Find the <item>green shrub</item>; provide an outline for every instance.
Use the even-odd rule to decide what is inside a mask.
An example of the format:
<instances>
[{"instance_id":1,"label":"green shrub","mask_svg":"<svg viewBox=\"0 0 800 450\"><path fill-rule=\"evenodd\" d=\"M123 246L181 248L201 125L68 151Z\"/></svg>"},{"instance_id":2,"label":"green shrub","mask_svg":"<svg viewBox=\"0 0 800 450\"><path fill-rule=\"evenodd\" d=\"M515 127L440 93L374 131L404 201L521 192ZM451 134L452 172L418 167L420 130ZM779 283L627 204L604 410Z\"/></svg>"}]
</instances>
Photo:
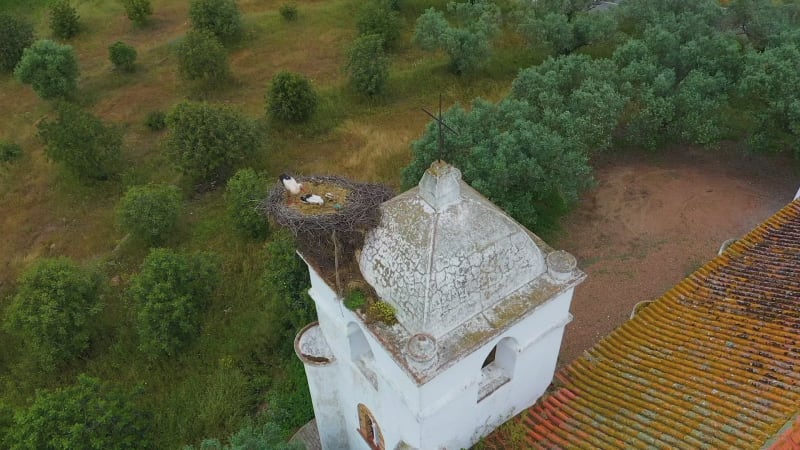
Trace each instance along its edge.
<instances>
[{"instance_id":1,"label":"green shrub","mask_svg":"<svg viewBox=\"0 0 800 450\"><path fill-rule=\"evenodd\" d=\"M96 117L73 104L67 103L61 103L57 106L58 112L58 119L54 121L43 120L38 126L38 134L46 142L45 155L51 160L62 164L82 180L106 180L118 171L122 137L118 129L106 125Z\"/></svg>"},{"instance_id":2,"label":"green shrub","mask_svg":"<svg viewBox=\"0 0 800 450\"><path fill-rule=\"evenodd\" d=\"M81 268L67 258L40 259L20 275L18 291L13 298L5 319L5 327L9 332L22 338L28 352L40 365L43 369L50 370L75 357L88 348L93 319L100 310L98 290L100 283L95 275Z\"/></svg>"},{"instance_id":3,"label":"green shrub","mask_svg":"<svg viewBox=\"0 0 800 450\"><path fill-rule=\"evenodd\" d=\"M15 423L8 436L9 446L13 449L80 449L94 450L109 449L129 450L153 448L151 415L136 404L137 393L103 384L96 378L80 374L75 385L60 388L37 391L33 403L15 416Z\"/></svg>"},{"instance_id":4,"label":"green shrub","mask_svg":"<svg viewBox=\"0 0 800 450\"><path fill-rule=\"evenodd\" d=\"M235 0L191 0L189 14L194 29L207 31L213 34L224 44L229 44L237 42L243 36L243 26L240 13Z\"/></svg>"},{"instance_id":5,"label":"green shrub","mask_svg":"<svg viewBox=\"0 0 800 450\"><path fill-rule=\"evenodd\" d=\"M251 423L247 423L243 426L234 434L228 438L229 444L225 445L217 439L211 438L202 441L198 450L302 450L306 448L302 443L298 442L286 443L282 437L287 433L278 425L272 422L268 422L262 425L255 425ZM196 450L196 447L190 445L183 447L183 450Z\"/></svg>"},{"instance_id":6,"label":"green shrub","mask_svg":"<svg viewBox=\"0 0 800 450\"><path fill-rule=\"evenodd\" d=\"M348 59L346 69L350 76L350 81L358 92L370 96L382 94L389 76L389 61L383 49L382 38L378 35L368 35L357 38L348 53Z\"/></svg>"},{"instance_id":7,"label":"green shrub","mask_svg":"<svg viewBox=\"0 0 800 450\"><path fill-rule=\"evenodd\" d=\"M303 122L309 119L317 107L317 96L310 82L304 75L290 72L280 72L273 77L271 85L267 95L267 106L269 114L274 118L290 122Z\"/></svg>"},{"instance_id":8,"label":"green shrub","mask_svg":"<svg viewBox=\"0 0 800 450\"><path fill-rule=\"evenodd\" d=\"M166 113L162 111L152 111L147 114L145 121L145 125L152 131L158 131L162 130L166 128Z\"/></svg>"},{"instance_id":9,"label":"green shrub","mask_svg":"<svg viewBox=\"0 0 800 450\"><path fill-rule=\"evenodd\" d=\"M447 7L448 11L454 15L456 19L454 26L447 20L442 12L432 8L425 11L416 22L413 39L424 50L431 51L442 49L450 56L450 70L457 74L461 74L473 71L485 65L491 55L492 49L492 40L500 34L500 23L501 13L500 9L495 3L484 0L475 0L462 3L450 2Z\"/></svg>"},{"instance_id":10,"label":"green shrub","mask_svg":"<svg viewBox=\"0 0 800 450\"><path fill-rule=\"evenodd\" d=\"M191 30L179 45L177 51L179 70L183 78L190 81L197 80L202 82L208 87L214 87L229 77L228 54L220 42L212 33L202 30Z\"/></svg>"},{"instance_id":11,"label":"green shrub","mask_svg":"<svg viewBox=\"0 0 800 450\"><path fill-rule=\"evenodd\" d=\"M135 48L120 41L117 41L109 47L109 60L114 64L115 69L127 72L133 72L135 67L135 62L137 55Z\"/></svg>"},{"instance_id":12,"label":"green shrub","mask_svg":"<svg viewBox=\"0 0 800 450\"><path fill-rule=\"evenodd\" d=\"M20 157L22 153L22 148L18 144L14 143L0 142L0 162L9 162L14 160Z\"/></svg>"},{"instance_id":13,"label":"green shrub","mask_svg":"<svg viewBox=\"0 0 800 450\"><path fill-rule=\"evenodd\" d=\"M52 6L50 10L50 27L52 32L55 37L63 39L68 39L76 35L79 30L79 17L75 8L70 4L68 0L57 0Z\"/></svg>"},{"instance_id":14,"label":"green shrub","mask_svg":"<svg viewBox=\"0 0 800 450\"><path fill-rule=\"evenodd\" d=\"M144 261L140 273L133 277L128 294L136 303L137 329L140 340L140 349L151 356L174 355L191 343L201 333L202 315L210 306L211 296L219 281L219 272L216 256L208 253L192 254L181 254L168 249L152 249Z\"/></svg>"},{"instance_id":15,"label":"green shrub","mask_svg":"<svg viewBox=\"0 0 800 450\"><path fill-rule=\"evenodd\" d=\"M11 72L16 66L22 57L24 49L30 46L33 42L34 37L32 25L22 19L4 13L0 13L0 72Z\"/></svg>"},{"instance_id":16,"label":"green shrub","mask_svg":"<svg viewBox=\"0 0 800 450\"><path fill-rule=\"evenodd\" d=\"M359 36L376 35L381 37L385 49L395 49L399 41L402 25L402 20L398 12L391 7L389 2L383 1L368 1L363 6L357 18L357 27Z\"/></svg>"},{"instance_id":17,"label":"green shrub","mask_svg":"<svg viewBox=\"0 0 800 450\"><path fill-rule=\"evenodd\" d=\"M292 431L302 426L313 418L313 408L303 364L295 357L282 364L283 377L278 379L267 394L267 402L270 406L267 411L266 416L267 421L273 423L279 428L275 431L284 430L283 439L291 436Z\"/></svg>"},{"instance_id":18,"label":"green shrub","mask_svg":"<svg viewBox=\"0 0 800 450\"><path fill-rule=\"evenodd\" d=\"M366 299L364 293L360 290L353 290L347 294L344 300L344 305L349 309L354 311L364 306Z\"/></svg>"},{"instance_id":19,"label":"green shrub","mask_svg":"<svg viewBox=\"0 0 800 450\"><path fill-rule=\"evenodd\" d=\"M170 132L166 141L167 152L168 156L184 174L196 181L209 182L226 180L244 159L255 152L260 146L259 134L254 122L228 107L201 103L182 102L174 107L167 116L167 123Z\"/></svg>"},{"instance_id":20,"label":"green shrub","mask_svg":"<svg viewBox=\"0 0 800 450\"><path fill-rule=\"evenodd\" d=\"M175 186L151 184L142 186L136 186L129 188L122 198L117 208L117 215L120 226L137 238L145 241L152 245L162 243L176 227L182 206L181 194Z\"/></svg>"},{"instance_id":21,"label":"green shrub","mask_svg":"<svg viewBox=\"0 0 800 450\"><path fill-rule=\"evenodd\" d=\"M227 182L226 197L229 213L235 226L239 231L256 239L263 239L267 237L269 228L265 215L257 209L261 201L265 199L268 193L267 185L264 179L252 169L241 169Z\"/></svg>"},{"instance_id":22,"label":"green shrub","mask_svg":"<svg viewBox=\"0 0 800 450\"><path fill-rule=\"evenodd\" d=\"M24 50L22 57L14 71L15 77L24 84L30 84L39 97L46 100L57 98L65 98L71 96L76 89L76 82L78 75L77 61L72 47L67 45L61 45L49 40L39 40Z\"/></svg>"},{"instance_id":23,"label":"green shrub","mask_svg":"<svg viewBox=\"0 0 800 450\"><path fill-rule=\"evenodd\" d=\"M298 16L298 10L296 4L292 3L286 3L280 6L280 13L284 20L289 21L293 21L297 20Z\"/></svg>"},{"instance_id":24,"label":"green shrub","mask_svg":"<svg viewBox=\"0 0 800 450\"><path fill-rule=\"evenodd\" d=\"M152 5L150 0L121 0L127 16L131 21L140 26L146 25L150 17L153 13Z\"/></svg>"},{"instance_id":25,"label":"green shrub","mask_svg":"<svg viewBox=\"0 0 800 450\"><path fill-rule=\"evenodd\" d=\"M281 322L275 326L280 326L287 342L291 342L299 329L313 321L316 316L313 302L308 296L307 291L310 286L308 268L296 253L296 245L294 237L284 229L272 234L272 241L265 246L266 256L265 270L262 279L262 286L264 297L268 299L268 307Z\"/></svg>"},{"instance_id":26,"label":"green shrub","mask_svg":"<svg viewBox=\"0 0 800 450\"><path fill-rule=\"evenodd\" d=\"M397 323L395 308L390 304L382 301L378 301L371 304L367 307L366 315L368 320L381 322L387 325L392 325Z\"/></svg>"}]
</instances>

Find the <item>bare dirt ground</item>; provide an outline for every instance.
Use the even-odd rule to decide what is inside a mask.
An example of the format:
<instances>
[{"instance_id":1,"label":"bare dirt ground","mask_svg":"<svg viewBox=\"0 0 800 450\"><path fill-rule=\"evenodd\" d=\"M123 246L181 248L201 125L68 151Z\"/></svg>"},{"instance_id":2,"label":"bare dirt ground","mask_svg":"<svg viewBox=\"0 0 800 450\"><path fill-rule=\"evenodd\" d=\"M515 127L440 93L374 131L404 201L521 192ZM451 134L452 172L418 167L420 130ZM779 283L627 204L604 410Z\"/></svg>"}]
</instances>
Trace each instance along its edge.
<instances>
[{"instance_id":1,"label":"bare dirt ground","mask_svg":"<svg viewBox=\"0 0 800 450\"><path fill-rule=\"evenodd\" d=\"M736 149L709 150L688 148L671 148L657 155L627 154L609 156L595 162L597 186L585 194L577 207L562 222L563 230L551 244L574 254L588 277L576 290L571 309L574 319L565 332L559 364L568 363L629 318L632 309L637 302L656 298L716 255L721 243L728 239L742 236L791 200L800 184L797 163L789 158L749 156Z\"/></svg>"}]
</instances>

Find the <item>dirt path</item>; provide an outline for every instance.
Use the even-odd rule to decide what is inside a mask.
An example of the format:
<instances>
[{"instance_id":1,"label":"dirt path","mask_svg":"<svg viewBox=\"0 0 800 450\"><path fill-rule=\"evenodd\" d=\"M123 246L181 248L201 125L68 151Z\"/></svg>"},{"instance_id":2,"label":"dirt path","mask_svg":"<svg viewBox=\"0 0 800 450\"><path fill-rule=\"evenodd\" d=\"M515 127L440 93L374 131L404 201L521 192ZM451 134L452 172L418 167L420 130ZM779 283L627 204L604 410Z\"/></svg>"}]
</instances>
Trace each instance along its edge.
<instances>
[{"instance_id":1,"label":"dirt path","mask_svg":"<svg viewBox=\"0 0 800 450\"><path fill-rule=\"evenodd\" d=\"M655 298L715 256L722 241L743 235L792 199L800 181L795 161L785 158L755 158L734 150L712 152L700 149L675 148L669 151L669 156L639 155L618 155L597 163L597 187L585 195L575 210L562 222L563 232L553 244L574 254L589 278L576 289L571 311L576 319L567 327L559 363L569 362L626 320L636 302Z\"/></svg>"}]
</instances>

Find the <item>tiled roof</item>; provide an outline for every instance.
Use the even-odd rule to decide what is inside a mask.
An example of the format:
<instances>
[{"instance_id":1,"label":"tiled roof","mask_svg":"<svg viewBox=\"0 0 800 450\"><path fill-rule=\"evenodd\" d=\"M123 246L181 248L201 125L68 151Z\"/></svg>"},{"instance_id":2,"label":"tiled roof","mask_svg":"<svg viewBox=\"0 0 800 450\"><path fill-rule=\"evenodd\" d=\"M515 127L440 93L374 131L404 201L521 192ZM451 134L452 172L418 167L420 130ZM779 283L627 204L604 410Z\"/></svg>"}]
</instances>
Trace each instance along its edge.
<instances>
[{"instance_id":1,"label":"tiled roof","mask_svg":"<svg viewBox=\"0 0 800 450\"><path fill-rule=\"evenodd\" d=\"M800 225L800 200L794 201L637 314L557 374L553 390L533 406L512 420L513 433L525 448L575 448L598 449L638 448L676 448L699 449L761 448L800 412ZM507 432L496 432L487 440L489 448L520 448L520 443L509 445Z\"/></svg>"}]
</instances>

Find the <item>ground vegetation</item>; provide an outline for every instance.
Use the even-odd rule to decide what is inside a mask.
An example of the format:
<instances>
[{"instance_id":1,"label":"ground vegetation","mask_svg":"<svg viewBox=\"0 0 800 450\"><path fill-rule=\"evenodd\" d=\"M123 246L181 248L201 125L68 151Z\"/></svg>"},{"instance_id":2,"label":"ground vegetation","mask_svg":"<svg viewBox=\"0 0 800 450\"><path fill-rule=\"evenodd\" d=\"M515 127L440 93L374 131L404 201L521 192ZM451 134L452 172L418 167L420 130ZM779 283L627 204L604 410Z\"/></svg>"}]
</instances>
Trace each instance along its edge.
<instances>
[{"instance_id":1,"label":"ground vegetation","mask_svg":"<svg viewBox=\"0 0 800 450\"><path fill-rule=\"evenodd\" d=\"M447 1L391 1L378 6L396 12L397 40L386 53L388 72L381 95L363 96L342 71L359 31L360 6L348 0L298 1L299 20L282 20L279 3L239 2L239 37L213 46L226 59L226 76L207 86L203 77L187 80L182 76L179 47L197 27L188 2L163 0L146 26L125 26L124 6L117 2L75 3L83 30L71 40L72 63L18 69L15 77L0 77L1 103L0 141L17 143L26 152L12 164L0 164L1 252L0 315L5 324L25 272L46 257L69 257L80 266L97 268L103 307L95 316L89 346L59 363L59 370L44 373L25 350L25 338L3 327L0 338L0 435L14 427L14 417L27 412L39 393L71 388L80 373L118 385L142 387L137 402L149 424L154 448L177 448L217 436L221 445L235 445L229 437L244 429L253 436L272 423L282 440L310 418L310 404L302 366L293 355L292 340L298 328L313 319L303 265L279 231L257 241L236 231L222 183L241 166L274 180L279 173L335 173L357 180L411 186L432 160L441 157L459 166L466 180L539 234L554 226L576 198L592 201L595 167L602 162L646 158L695 164L699 155L721 161L744 161L743 180L766 158L761 153L794 153L796 146L795 94L777 80L797 72L798 19L793 1L731 0L724 9L713 1L628 0L602 17L587 11L588 2L539 0L534 14L512 1L472 2L447 10ZM182 256L207 251L217 254L219 282L198 313L200 329L171 355L141 352L137 304L128 294L152 245L116 227L115 207L129 188L150 183L176 185L184 198L181 219L163 244ZM50 143L36 137L42 125L60 121L58 104L42 101L67 97L76 104L75 117L89 114L105 127L124 132L115 170L97 170L104 183L81 183L49 161ZM264 89L282 69L305 74L317 94L315 111L302 122L264 119ZM47 36L49 0L2 0L2 11L32 25ZM136 73L123 77L109 70L107 46L118 41L136 44ZM488 10L492 32L489 41L479 39L471 14L461 16L456 8ZM436 127L419 107L434 111L441 94L447 130L443 149L438 149ZM629 191L625 174L600 184L626 198L646 196L646 189ZM436 32L426 33L434 51L422 50L416 26L420 20ZM77 135L74 155L93 147L92 132ZM224 109L238 118L230 122L191 112ZM609 272L628 273L632 249ZM602 226L605 233L634 229L626 221ZM661 226L644 207L642 230ZM167 111L165 132L156 132L162 124L156 111ZM603 234L585 246L606 246ZM589 233L579 227L569 242ZM748 190L739 190L729 197L747 198ZM698 190L693 201L713 195ZM40 60L57 61L59 50Z\"/></svg>"}]
</instances>

